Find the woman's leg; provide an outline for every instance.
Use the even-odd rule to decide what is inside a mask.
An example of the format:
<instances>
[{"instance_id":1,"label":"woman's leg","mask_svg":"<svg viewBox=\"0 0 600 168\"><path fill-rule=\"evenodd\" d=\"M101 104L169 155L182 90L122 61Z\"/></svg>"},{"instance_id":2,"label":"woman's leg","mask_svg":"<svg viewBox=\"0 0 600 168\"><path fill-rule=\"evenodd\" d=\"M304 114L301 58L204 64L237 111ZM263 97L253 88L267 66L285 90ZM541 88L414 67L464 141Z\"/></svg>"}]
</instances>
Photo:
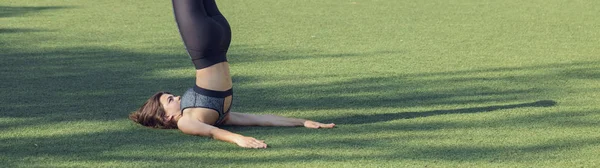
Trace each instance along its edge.
<instances>
[{"instance_id":1,"label":"woman's leg","mask_svg":"<svg viewBox=\"0 0 600 168\"><path fill-rule=\"evenodd\" d=\"M180 33L189 55L197 70L198 69L202 69L218 63L226 61L226 53L230 42L231 34L228 24L225 26L221 26L225 23L217 16L217 20L213 19L208 13L205 7L205 1L209 1L211 0L172 0L173 8L175 17ZM214 9L216 5L208 9L211 9L211 14L215 13ZM206 4L211 4L210 1Z\"/></svg>"},{"instance_id":2,"label":"woman's leg","mask_svg":"<svg viewBox=\"0 0 600 168\"><path fill-rule=\"evenodd\" d=\"M231 29L229 24L225 17L223 16L219 10L215 1L216 0L204 0L204 6L208 16L212 18L214 20L221 26L223 31L224 39L223 43L221 45L221 49L227 51L230 45L231 39Z\"/></svg>"}]
</instances>

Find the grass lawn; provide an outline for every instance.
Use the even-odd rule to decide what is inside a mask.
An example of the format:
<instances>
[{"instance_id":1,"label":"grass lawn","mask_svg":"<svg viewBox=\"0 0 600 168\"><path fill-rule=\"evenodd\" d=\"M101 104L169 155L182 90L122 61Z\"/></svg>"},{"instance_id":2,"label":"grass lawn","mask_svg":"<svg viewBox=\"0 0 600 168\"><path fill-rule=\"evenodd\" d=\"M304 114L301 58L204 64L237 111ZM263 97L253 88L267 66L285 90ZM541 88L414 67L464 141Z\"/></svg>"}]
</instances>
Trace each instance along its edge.
<instances>
[{"instance_id":1,"label":"grass lawn","mask_svg":"<svg viewBox=\"0 0 600 168\"><path fill-rule=\"evenodd\" d=\"M142 127L128 120L127 115L136 109L154 92L164 90L179 94L194 84L194 69L185 51L173 18L170 1L102 0L1 0L0 8L0 167L351 167L600 167L600 47L600 1L592 0L451 0L271 0L217 1L223 14L228 18L233 30L233 39L229 54L235 93L233 111L257 114L274 114L336 123L339 128L326 130L262 127L225 127L231 131L265 140L270 148L262 150L246 149L207 138L186 135L176 130L155 130Z\"/></svg>"}]
</instances>

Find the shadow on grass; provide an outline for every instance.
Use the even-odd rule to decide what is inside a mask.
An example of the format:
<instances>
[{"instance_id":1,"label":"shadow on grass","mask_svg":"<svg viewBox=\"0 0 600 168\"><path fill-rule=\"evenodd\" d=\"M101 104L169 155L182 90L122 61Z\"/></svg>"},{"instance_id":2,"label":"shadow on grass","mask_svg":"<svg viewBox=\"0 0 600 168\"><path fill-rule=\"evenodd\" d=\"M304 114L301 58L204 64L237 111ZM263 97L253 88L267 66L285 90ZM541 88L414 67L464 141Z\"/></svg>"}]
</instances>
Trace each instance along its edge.
<instances>
[{"instance_id":1,"label":"shadow on grass","mask_svg":"<svg viewBox=\"0 0 600 168\"><path fill-rule=\"evenodd\" d=\"M37 32L41 32L46 30L34 29L28 29L12 28L0 28L0 34L5 33L20 33Z\"/></svg>"},{"instance_id":2,"label":"shadow on grass","mask_svg":"<svg viewBox=\"0 0 600 168\"><path fill-rule=\"evenodd\" d=\"M388 154L380 154L368 152L364 153L359 153L350 156L336 155L310 154L299 154L295 156L274 156L266 158L231 158L232 161L251 164L252 163L268 163L273 162L277 163L286 162L296 162L300 161L304 162L317 161L336 161L340 162L347 161L362 160L367 158L371 161L410 160L424 160L437 161L441 160L456 161L471 161L475 160L479 161L498 162L517 162L528 161L532 159L540 159L536 154L547 152L558 151L569 149L575 149L592 145L600 145L600 139L596 138L587 138L578 140L568 139L558 139L548 140L535 145L517 146L484 147L466 146L438 147L434 146L412 146L408 145L400 147L387 145L389 140L387 139L380 140L376 139L361 142L361 140L343 140L334 142L342 145L346 148L351 148L357 150L373 147L380 150L401 148L404 150L397 150ZM339 149L340 145L333 148L327 148L330 146L324 146L316 145L331 150ZM325 142L315 141L310 144L330 144L330 142ZM305 147L310 148L309 145L299 145Z\"/></svg>"},{"instance_id":3,"label":"shadow on grass","mask_svg":"<svg viewBox=\"0 0 600 168\"><path fill-rule=\"evenodd\" d=\"M422 112L410 112L390 113L380 114L366 115L362 115L342 116L335 118L326 118L322 121L332 122L338 124L365 124L395 120L400 119L408 119L420 117L425 117L438 115L453 114L476 113L487 112L499 110L519 108L530 107L550 107L556 105L556 102L551 100L541 100L536 102L516 104L491 106L481 107L467 108L447 110L438 110Z\"/></svg>"},{"instance_id":4,"label":"shadow on grass","mask_svg":"<svg viewBox=\"0 0 600 168\"><path fill-rule=\"evenodd\" d=\"M16 48L4 48L0 70L3 78L3 86L11 89L3 91L6 96L0 98L2 118L16 118L35 119L31 122L22 123L14 122L2 123L2 128L6 130L47 125L60 122L126 120L127 114L135 109L153 93L158 90L177 90L182 91L193 84L193 76L180 78L155 76L148 73L159 71L189 67L194 72L185 55L175 54L153 54L114 49L88 47L86 48L65 48L53 50L24 50ZM471 104L488 104L496 102L506 102L525 101L539 97L535 92L544 92L546 88L510 88L503 90L474 85L469 85L458 88L446 88L445 85L480 80L482 78L469 78L459 73L471 73L464 72L442 74L448 78L431 80L419 80L418 76L426 76L430 74L418 74L413 77L399 76L395 78L377 77L354 79L326 84L263 86L245 85L253 82L253 76L239 76L233 77L242 84L237 89L236 105L240 105L238 109L253 112L298 109L323 109L389 107L397 108ZM103 161L165 159L157 156L98 156L96 153L140 147L145 148L194 141L197 137L185 136L175 131L164 131L132 129L123 131L104 131L97 133L65 136L0 138L4 155L13 159L9 163L13 165L21 165L18 158L55 156L61 157L73 157L77 160L98 160ZM473 113L516 108L553 106L556 102L550 100L526 103L419 112L407 112L367 115L353 115L319 119L348 124L364 124L388 121L398 119L450 114ZM255 163L275 161L282 162L290 162L300 159L335 161L352 159L346 156L287 156L267 158L238 158L231 161ZM238 130L242 133L254 132L249 129L257 129L259 134L276 132L281 128L250 128ZM182 157L174 158L195 163L196 159L216 164L209 155L205 158L190 158ZM492 149L478 149L483 158L496 155ZM304 134L309 132L303 129L285 129L285 134ZM572 65L580 67L596 68L596 63L578 63ZM431 149L417 151L424 155L431 155L441 152ZM453 152L464 153L473 152L469 149L457 149L439 149ZM370 146L359 141L350 140L338 143ZM202 148L213 152L237 147L230 145L223 148ZM550 144L532 149L551 150L558 148ZM491 77L484 80L515 80L509 77ZM391 158L402 157L412 158L407 155L399 154L386 156ZM529 67L529 69L553 68L557 65L548 65L544 67ZM350 94L362 94L371 92L378 94L355 96L343 96ZM532 75L517 79L533 78L535 80L537 76ZM420 125L403 127L403 129L426 126ZM559 73L570 74L566 68ZM349 55L357 55L352 53L332 56ZM455 80L454 75L462 80ZM151 135L154 131L159 135ZM425 90L429 87L435 90ZM254 52L267 52L263 50ZM299 76L307 78L312 76Z\"/></svg>"},{"instance_id":5,"label":"shadow on grass","mask_svg":"<svg viewBox=\"0 0 600 168\"><path fill-rule=\"evenodd\" d=\"M135 162L168 163L172 165L187 165L200 163L204 165L257 164L303 162L337 162L361 160L377 161L407 159L438 161L442 160L457 161L476 161L505 162L526 161L530 159L539 159L536 155L541 153L574 149L600 144L600 139L596 138L572 139L550 139L546 141L524 146L443 146L431 145L417 146L408 144L396 146L399 140L390 138L358 139L341 139L331 140L311 139L309 143L305 142L290 143L283 147L276 147L257 152L277 152L281 150L304 149L292 155L277 155L266 157L256 157L251 155L231 157L210 155L214 152L227 152L255 153L229 145L215 144L213 140L203 139L198 140L196 137L174 134L169 131L145 130L133 129L135 130L112 131L64 136L60 136L29 138L10 138L0 139L1 144L11 144L12 146L1 145L0 149L7 153L6 157L12 159L4 162L3 166L12 167L27 165L31 162L36 162L42 166L46 166L42 160L52 160L63 159L75 162L89 163L89 161L126 163ZM362 150L366 149L377 150L382 150L382 153L360 152L350 155L337 153L327 154L306 152L305 149L324 150L338 150L343 149ZM409 138L423 138L436 139L440 137L428 137L412 136ZM131 138L132 133L136 133L136 138ZM227 162L222 161L227 158Z\"/></svg>"},{"instance_id":6,"label":"shadow on grass","mask_svg":"<svg viewBox=\"0 0 600 168\"><path fill-rule=\"evenodd\" d=\"M49 10L54 10L61 9L70 8L72 7L62 6L45 6L41 7L21 6L0 6L0 18L3 17L17 17L24 16L31 13L36 13Z\"/></svg>"},{"instance_id":7,"label":"shadow on grass","mask_svg":"<svg viewBox=\"0 0 600 168\"><path fill-rule=\"evenodd\" d=\"M334 58L355 57L368 55L391 54L398 54L403 52L397 51L379 51L373 52L351 53L337 53L325 54L318 51L305 51L283 50L272 50L267 48L250 46L246 45L237 45L232 47L232 49L228 53L228 60L233 63L243 63L266 62L271 62L291 60L311 59L320 58Z\"/></svg>"},{"instance_id":8,"label":"shadow on grass","mask_svg":"<svg viewBox=\"0 0 600 168\"><path fill-rule=\"evenodd\" d=\"M124 120L129 112L135 110L147 97L157 90L183 90L193 83L193 78L172 78L148 77L147 72L189 67L186 56L180 55L163 55L97 48L72 48L53 51L27 51L13 50L1 56L8 62L2 63L4 84L10 88L7 93L10 97L0 98L4 103L0 105L3 118L36 118L35 122L2 124L2 128L10 129L69 121L112 120ZM408 92L400 89L393 92L372 97L331 97L334 93L390 92L391 88L405 86L415 87L422 86L436 86L425 83L398 83L398 79L373 78L347 81L333 84L347 87L334 87L326 85L269 87L257 88L242 85L238 90L239 98L235 102L253 113L261 110L296 109L321 109L352 108L433 106L441 104L484 103L503 101L520 101L533 98L525 96L540 90L522 90L494 91L490 89L473 87L455 90ZM108 155L96 155L99 153L129 149L133 150L133 146L144 148L197 141L198 137L185 136L179 133L173 134L166 131L132 129L124 131L104 131L99 133L64 136L9 138L0 139L0 143L9 145L2 146L2 151L12 159L5 164L14 166L23 165L21 158L41 157L74 158L71 160L123 161L166 161L203 162L209 165L219 165L218 159L205 154L200 157L181 157L167 158L160 156L130 155L126 156ZM318 119L345 124L366 124L408 118L423 117L446 114L474 113L526 107L547 107L555 105L555 101L535 101L537 102L446 110L345 116ZM379 158L418 158L428 156L429 159L489 159L509 151L527 149L533 152L559 149L563 144L549 144L545 146L503 149L489 148L445 148L415 149L419 156L402 153L375 156ZM262 158L230 158L230 162L247 163L292 162L300 160L341 161L356 159L363 159L367 156L342 156L300 155ZM243 134L253 133L266 134L278 132L279 128L248 128L236 130ZM331 145L346 149L343 145L371 147L368 143L354 140L348 140L337 145L326 142L322 145ZM216 148L198 147L208 153L237 148L231 144ZM302 129L284 129L285 135L300 134L314 134ZM282 94L282 96L260 97L253 96L261 93ZM301 95L308 92L312 94L294 99L284 95ZM458 153L467 157L445 156L450 152ZM244 79L236 78L243 83L251 83L250 78ZM472 99L453 99L456 97L471 97ZM301 146L308 149L319 147L318 146ZM482 156L476 157L468 154L473 152ZM421 126L407 126L402 129L408 129ZM585 141L580 144L597 143ZM377 81L378 85L373 85L372 80ZM199 138L206 142L208 138ZM451 83L451 80L441 82Z\"/></svg>"},{"instance_id":9,"label":"shadow on grass","mask_svg":"<svg viewBox=\"0 0 600 168\"><path fill-rule=\"evenodd\" d=\"M5 132L14 129L44 127L75 121L101 121L126 120L128 114L155 92L159 90L182 92L193 84L193 69L183 51L170 54L145 53L105 47L86 47L47 49L2 47L0 70L4 96L0 97L0 113L2 119L29 119L24 122L1 122L0 126ZM539 92L546 92L553 88L507 88L502 90L480 85L459 85L481 80L535 82L539 79L558 76L564 79L575 78L597 79L599 73L590 70L598 70L598 62L581 62L527 67L481 69L481 70L356 78L324 84L290 85L267 86L263 85L251 85L259 77L249 76L234 76L234 80L238 82L234 109L251 112L307 110L386 107L399 108L481 104L481 107L415 112L406 112L366 115L355 115L337 114L341 117L318 119L347 124L366 124L406 118L423 117L446 114L474 113L516 108L553 106L557 103L551 100L516 104L488 106L492 103L503 102L527 102L540 99ZM220 159L210 157L210 153L236 148L232 145L222 147L197 147L207 153L206 157L182 157L168 158L161 156L146 156L137 152L138 156L114 156L106 153L121 150L150 149L158 146L164 148L179 144L198 141L198 137L184 136L176 131L161 131L139 128L132 128L118 131L107 130L96 133L80 133L61 136L57 135L41 136L18 136L0 139L2 155L8 157L7 167L17 167L32 158L53 156L63 160L132 161L174 161L207 162L211 164L222 164ZM231 54L231 64L244 63L331 57L351 57L385 53L402 53L390 51L369 53L307 54L312 52L272 51L245 46L232 46L231 51L242 50ZM439 158L462 159L445 155L449 153L467 154L472 153L481 154L484 160L507 151L496 148L470 148L450 147L446 148L414 149L418 155L399 153L379 156L391 158L400 157L422 159L431 156ZM307 160L343 161L354 159L363 159L367 156L343 156L301 155L263 158L232 158L228 161L245 163L288 162ZM485 72L506 72L510 71L555 69L560 68L558 73L529 75L521 77L470 77L469 74ZM39 11L64 8L60 7L12 7L0 6L0 17L16 17ZM596 139L563 143L550 142L546 145L508 148L512 150L525 150L533 152L557 149L564 145L597 144ZM317 148L330 145L339 147L354 146L373 147L369 140L339 140L331 143L324 142L320 145L299 146L305 148ZM180 68L190 68L190 77L171 77L157 76L151 73ZM273 133L282 128L247 128L238 130L245 134L255 129L266 134ZM38 30L22 29L0 29L0 33L25 33ZM287 128L284 134L304 134L312 130ZM314 76L290 75L288 79L273 79L291 81L307 78L320 78ZM418 125L408 125L401 129L424 128L428 126ZM368 128L364 130L352 130L358 133L377 130L382 128ZM423 79L432 76L445 76L440 79ZM202 143L213 143L208 138L201 138ZM430 128L437 129L450 125L437 125ZM572 76L586 70L585 76ZM14 42L0 39L0 44ZM481 159L476 157L464 157L471 160ZM453 84L461 87L445 87ZM187 149L190 153L198 150Z\"/></svg>"},{"instance_id":10,"label":"shadow on grass","mask_svg":"<svg viewBox=\"0 0 600 168\"><path fill-rule=\"evenodd\" d=\"M292 110L316 110L339 109L364 109L388 107L424 107L450 105L498 102L521 101L536 98L536 94L545 91L540 88L512 88L498 89L476 85L456 87L444 87L439 84L453 85L460 85L464 83L474 82L474 80L453 81L446 79L426 79L399 77L373 77L353 79L325 84L315 84L281 85L265 87L257 86L237 88L239 93L237 99L247 100L253 104L239 104L246 112L258 112L271 109ZM292 81L299 81L303 78L319 78L317 77L293 77ZM258 103L260 107L251 106Z\"/></svg>"},{"instance_id":11,"label":"shadow on grass","mask_svg":"<svg viewBox=\"0 0 600 168\"><path fill-rule=\"evenodd\" d=\"M14 138L0 138L0 142L4 145L0 145L1 154L11 159L7 160L0 160L3 166L10 167L17 167L25 165L32 166L32 163L42 164L37 166L48 167L47 162L38 160L41 159L54 160L67 158L72 161L90 161L95 160L102 161L115 160L102 153L106 152L108 153L123 150L128 150L120 152L151 150L147 155L151 153L155 153L162 156L159 150L164 150L168 153L168 149L160 146L171 144L180 144L188 142L201 143L204 141L209 141L209 139L200 139L190 136L182 136L178 133L172 131L147 129L139 129L110 130L101 131L96 133L83 133L48 136L38 136ZM215 148L206 148L208 150ZM86 164L84 166L91 166Z\"/></svg>"}]
</instances>

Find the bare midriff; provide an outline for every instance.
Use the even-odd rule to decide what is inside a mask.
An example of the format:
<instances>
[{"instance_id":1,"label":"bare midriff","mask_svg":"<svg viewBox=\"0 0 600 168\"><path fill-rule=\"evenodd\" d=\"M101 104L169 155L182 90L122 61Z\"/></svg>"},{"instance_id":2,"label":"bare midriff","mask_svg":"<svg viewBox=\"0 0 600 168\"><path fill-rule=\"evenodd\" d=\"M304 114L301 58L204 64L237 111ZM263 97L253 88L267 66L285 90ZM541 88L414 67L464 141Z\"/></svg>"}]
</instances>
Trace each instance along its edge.
<instances>
[{"instance_id":1,"label":"bare midriff","mask_svg":"<svg viewBox=\"0 0 600 168\"><path fill-rule=\"evenodd\" d=\"M210 90L220 91L224 91L228 90L232 88L232 82L230 73L229 68L229 64L226 62L222 62L202 69L196 70L196 85L202 88Z\"/></svg>"}]
</instances>

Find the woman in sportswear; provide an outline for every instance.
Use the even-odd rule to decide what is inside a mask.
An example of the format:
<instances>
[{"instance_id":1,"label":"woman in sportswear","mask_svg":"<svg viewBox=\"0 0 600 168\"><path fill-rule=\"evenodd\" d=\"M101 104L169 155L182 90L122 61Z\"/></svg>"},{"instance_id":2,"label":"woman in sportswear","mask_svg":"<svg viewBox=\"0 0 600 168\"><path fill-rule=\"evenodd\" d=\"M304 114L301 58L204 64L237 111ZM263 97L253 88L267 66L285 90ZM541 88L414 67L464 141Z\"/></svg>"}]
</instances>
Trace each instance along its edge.
<instances>
[{"instance_id":1,"label":"woman in sportswear","mask_svg":"<svg viewBox=\"0 0 600 168\"><path fill-rule=\"evenodd\" d=\"M232 82L226 55L231 39L231 30L226 19L219 11L214 0L172 0L175 18L183 41L190 57L196 69L195 87L190 88L181 96L175 96L167 92L159 92L150 97L138 110L130 114L130 119L144 126L155 128L170 129L178 129L186 134L210 137L219 140L236 144L246 148L266 148L267 144L262 140L234 133L218 128L218 126L225 125L250 126L303 126L309 128L333 128L335 124L325 124L309 120L290 118L272 115L258 115L230 112L233 97Z\"/></svg>"}]
</instances>

